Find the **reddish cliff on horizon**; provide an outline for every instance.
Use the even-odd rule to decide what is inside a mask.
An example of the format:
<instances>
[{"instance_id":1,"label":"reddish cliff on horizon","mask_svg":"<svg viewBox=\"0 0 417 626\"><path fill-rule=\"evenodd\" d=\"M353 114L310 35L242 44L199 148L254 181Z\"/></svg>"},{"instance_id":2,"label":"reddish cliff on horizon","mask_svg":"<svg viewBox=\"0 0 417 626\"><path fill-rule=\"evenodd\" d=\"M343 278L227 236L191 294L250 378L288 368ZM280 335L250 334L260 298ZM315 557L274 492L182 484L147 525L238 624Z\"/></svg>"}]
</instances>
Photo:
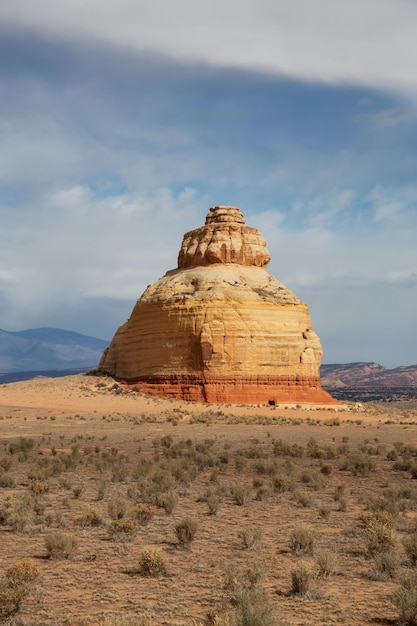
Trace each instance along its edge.
<instances>
[{"instance_id":1,"label":"reddish cliff on horizon","mask_svg":"<svg viewBox=\"0 0 417 626\"><path fill-rule=\"evenodd\" d=\"M257 229L246 226L242 213L237 207L217 206L210 209L204 227L185 233L178 258L178 266L148 288L137 302L128 321L119 328L100 362L98 369L130 384L137 384L143 391L152 395L194 401L229 403L277 403L288 402L330 404L338 403L321 386L319 370L323 352L319 340L312 328L308 308L293 293L266 271L270 258L265 241Z\"/></svg>"}]
</instances>

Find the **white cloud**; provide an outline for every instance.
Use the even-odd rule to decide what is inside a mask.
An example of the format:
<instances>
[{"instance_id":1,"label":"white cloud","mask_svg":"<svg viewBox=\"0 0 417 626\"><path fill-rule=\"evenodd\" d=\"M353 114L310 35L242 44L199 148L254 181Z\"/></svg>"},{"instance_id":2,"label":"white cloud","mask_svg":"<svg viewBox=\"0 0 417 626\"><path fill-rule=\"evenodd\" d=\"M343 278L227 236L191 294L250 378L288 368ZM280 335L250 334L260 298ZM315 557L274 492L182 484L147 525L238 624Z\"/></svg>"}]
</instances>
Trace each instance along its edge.
<instances>
[{"instance_id":1,"label":"white cloud","mask_svg":"<svg viewBox=\"0 0 417 626\"><path fill-rule=\"evenodd\" d=\"M382 185L376 185L371 191L369 195L370 202L373 210L373 220L375 223L382 222L391 222L395 221L404 224L412 222L417 218L417 186L409 185L405 186L385 187Z\"/></svg>"},{"instance_id":2,"label":"white cloud","mask_svg":"<svg viewBox=\"0 0 417 626\"><path fill-rule=\"evenodd\" d=\"M406 0L354 0L343 3L332 0L238 0L204 2L200 0L178 0L174 3L168 0L62 0L2 0L0 7L0 22L5 25L37 30L52 37L97 39L132 49L154 51L184 60L209 62L216 65L263 70L307 80L368 85L382 88L397 89L416 94L417 87L415 59L417 52L415 25L417 21L417 3Z\"/></svg>"},{"instance_id":3,"label":"white cloud","mask_svg":"<svg viewBox=\"0 0 417 626\"><path fill-rule=\"evenodd\" d=\"M371 120L373 124L376 128L387 128L396 126L404 122L406 122L414 118L415 114L413 110L403 107L396 107L394 108L382 109L376 112L371 116Z\"/></svg>"},{"instance_id":4,"label":"white cloud","mask_svg":"<svg viewBox=\"0 0 417 626\"><path fill-rule=\"evenodd\" d=\"M193 189L184 189L175 196L169 189L159 189L149 196L134 194L104 198L96 197L90 189L79 185L72 188L53 190L47 198L33 200L30 214L18 223L10 219L7 210L0 210L4 238L0 253L0 275L7 277L2 289L7 295L12 313L8 318L6 306L2 311L3 327L11 321L13 328L20 330L29 310L33 319L43 315L47 318L52 310L78 307L85 298L96 299L130 300L133 304L147 285L175 266L182 235L189 228L198 226L206 204Z\"/></svg>"},{"instance_id":5,"label":"white cloud","mask_svg":"<svg viewBox=\"0 0 417 626\"><path fill-rule=\"evenodd\" d=\"M323 228L321 227L331 226L335 219L342 219L352 208L353 204L357 197L357 192L347 189L325 195L323 194L312 198L306 202L297 201L293 204L292 209L294 213L304 218L306 224L312 227ZM348 222L348 215L346 219Z\"/></svg>"},{"instance_id":6,"label":"white cloud","mask_svg":"<svg viewBox=\"0 0 417 626\"><path fill-rule=\"evenodd\" d=\"M268 228L268 218L260 214L250 225L262 228L272 258L268 270L309 305L313 327L319 335L324 349L324 362L377 361L388 367L416 363L415 343L409 338L414 336L415 314L417 307L417 271L414 238L415 228L403 228L396 225L389 229L351 229L303 228L291 229L285 222Z\"/></svg>"},{"instance_id":7,"label":"white cloud","mask_svg":"<svg viewBox=\"0 0 417 626\"><path fill-rule=\"evenodd\" d=\"M210 204L204 196L189 187L175 194L169 188L160 188L148 196L133 192L102 198L85 185L51 190L48 195L36 199L25 219L11 221L5 209L0 211L3 226L0 265L2 307L0 327L11 330L48 325L63 327L107 338L123 323L146 286L176 266L177 255L184 232L202 225ZM377 360L390 366L416 362L407 335L415 325L414 313L417 308L417 293L415 287L417 280L413 229L359 233L346 230L335 231L322 227L289 229L284 214L269 210L262 213L246 213L246 223L261 230L272 256L269 271L307 302L312 314L313 324L323 343L326 362L357 360Z\"/></svg>"},{"instance_id":8,"label":"white cloud","mask_svg":"<svg viewBox=\"0 0 417 626\"><path fill-rule=\"evenodd\" d=\"M417 262L416 265L416 270L390 271L385 275L385 280L388 284L397 285L403 287L417 287Z\"/></svg>"}]
</instances>

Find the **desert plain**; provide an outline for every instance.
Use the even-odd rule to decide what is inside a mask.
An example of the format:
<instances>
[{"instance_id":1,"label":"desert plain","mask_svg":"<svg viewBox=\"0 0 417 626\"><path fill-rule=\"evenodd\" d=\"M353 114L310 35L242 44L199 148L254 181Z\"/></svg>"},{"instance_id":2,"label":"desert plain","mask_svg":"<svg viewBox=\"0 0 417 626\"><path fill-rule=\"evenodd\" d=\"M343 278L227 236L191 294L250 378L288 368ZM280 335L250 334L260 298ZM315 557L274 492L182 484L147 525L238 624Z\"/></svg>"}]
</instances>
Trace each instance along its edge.
<instances>
[{"instance_id":1,"label":"desert plain","mask_svg":"<svg viewBox=\"0 0 417 626\"><path fill-rule=\"evenodd\" d=\"M417 559L417 404L349 404L332 407L291 405L274 406L197 404L152 398L105 377L78 375L54 379L39 379L0 386L0 621L17 626L46 624L88 626L186 626L363 625L412 623L413 600L417 616L417 601L412 596ZM25 581L21 598L13 598L10 570L33 572Z\"/></svg>"}]
</instances>

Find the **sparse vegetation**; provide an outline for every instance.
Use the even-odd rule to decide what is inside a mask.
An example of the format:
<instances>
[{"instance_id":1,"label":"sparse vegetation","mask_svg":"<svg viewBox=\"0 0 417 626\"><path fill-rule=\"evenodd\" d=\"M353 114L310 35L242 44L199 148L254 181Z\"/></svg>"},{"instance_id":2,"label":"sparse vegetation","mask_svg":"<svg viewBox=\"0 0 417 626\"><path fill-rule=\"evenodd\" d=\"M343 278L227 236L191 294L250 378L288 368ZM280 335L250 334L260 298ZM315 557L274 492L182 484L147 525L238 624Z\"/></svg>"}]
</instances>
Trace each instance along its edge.
<instances>
[{"instance_id":1,"label":"sparse vegetation","mask_svg":"<svg viewBox=\"0 0 417 626\"><path fill-rule=\"evenodd\" d=\"M31 624L34 619L57 624L64 619L59 607L68 607L67 623L90 624L92 601L101 607L94 617L100 626L159 626L163 621L188 626L267 626L296 623L321 623L324 609L329 623L344 621L354 626L372 626L383 614L386 622L416 623L415 589L409 581L417 569L417 485L414 477L417 460L416 431L410 421L417 421L417 413L406 416L392 405L367 411L339 413L336 419L330 411L283 408L201 409L196 405L181 406L152 399L134 391L131 397L140 398L141 411L94 407L91 412L41 412L23 422L19 411L0 420L5 437L0 442L0 521L2 540L0 595L2 619ZM34 580L23 580L26 566L20 565L20 581L5 573L10 563L30 557L41 575ZM351 579L358 583L350 586L341 608L339 600ZM109 399L108 383L96 393ZM85 593L74 595L81 576ZM110 392L123 403L128 395ZM192 551L178 549L192 544Z\"/></svg>"}]
</instances>

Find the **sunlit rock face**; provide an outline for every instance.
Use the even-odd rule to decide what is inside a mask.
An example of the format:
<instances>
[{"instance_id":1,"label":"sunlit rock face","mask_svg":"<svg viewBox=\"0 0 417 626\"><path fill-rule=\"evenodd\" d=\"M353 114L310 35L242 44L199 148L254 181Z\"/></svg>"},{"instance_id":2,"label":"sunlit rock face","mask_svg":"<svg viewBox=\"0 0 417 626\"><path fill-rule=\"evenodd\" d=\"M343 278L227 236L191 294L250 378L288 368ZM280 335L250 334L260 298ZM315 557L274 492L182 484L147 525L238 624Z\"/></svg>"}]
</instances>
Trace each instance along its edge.
<instances>
[{"instance_id":1,"label":"sunlit rock face","mask_svg":"<svg viewBox=\"0 0 417 626\"><path fill-rule=\"evenodd\" d=\"M246 226L242 213L237 207L218 206L210 209L204 227L185 233L178 258L178 268L168 272L146 290L136 304L128 321L119 328L100 362L99 369L130 384L136 384L145 392L155 396L202 402L237 403L336 403L321 387L319 369L322 357L322 351L319 339L313 330L307 306L266 270L270 258L265 241L257 229Z\"/></svg>"}]
</instances>

